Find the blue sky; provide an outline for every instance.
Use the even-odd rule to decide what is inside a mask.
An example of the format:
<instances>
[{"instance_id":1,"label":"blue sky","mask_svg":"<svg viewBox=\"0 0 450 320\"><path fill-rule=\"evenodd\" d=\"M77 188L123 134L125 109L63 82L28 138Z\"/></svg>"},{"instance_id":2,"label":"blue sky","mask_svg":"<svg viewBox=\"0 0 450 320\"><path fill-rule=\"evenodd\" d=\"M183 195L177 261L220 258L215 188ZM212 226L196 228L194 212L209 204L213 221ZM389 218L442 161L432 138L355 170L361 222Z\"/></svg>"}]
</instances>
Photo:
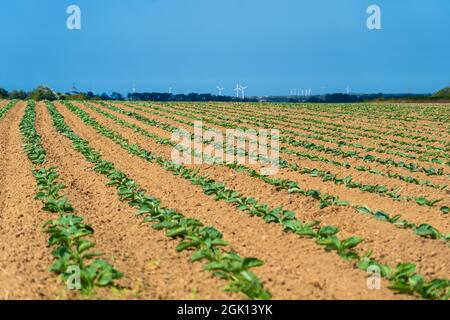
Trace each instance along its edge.
<instances>
[{"instance_id":1,"label":"blue sky","mask_svg":"<svg viewBox=\"0 0 450 320\"><path fill-rule=\"evenodd\" d=\"M1 1L0 8L0 87L30 89L40 84L47 84L60 91L68 91L74 81L80 90L94 90L98 93L115 91L130 92L134 82L138 91L165 91L172 85L174 92L214 92L217 85L225 86L225 94L233 94L232 89L236 82L248 85L247 95L288 94L291 88L312 88L312 93L342 92L348 84L354 92L432 92L450 83L450 0L339 0L105 0L15 0ZM66 8L72 4L80 5L82 15L82 29L73 31L66 29ZM382 30L368 30L366 26L366 8L372 4L380 5L382 12Z\"/></svg>"}]
</instances>

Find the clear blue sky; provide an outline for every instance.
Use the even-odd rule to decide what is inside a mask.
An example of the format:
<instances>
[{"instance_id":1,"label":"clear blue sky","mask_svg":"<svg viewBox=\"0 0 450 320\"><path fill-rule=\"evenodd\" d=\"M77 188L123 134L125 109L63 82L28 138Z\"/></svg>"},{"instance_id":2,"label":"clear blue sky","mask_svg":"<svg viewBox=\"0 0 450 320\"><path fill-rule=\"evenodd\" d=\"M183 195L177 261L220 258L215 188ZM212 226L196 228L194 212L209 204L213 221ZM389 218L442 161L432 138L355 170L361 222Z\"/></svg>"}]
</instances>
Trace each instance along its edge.
<instances>
[{"instance_id":1,"label":"clear blue sky","mask_svg":"<svg viewBox=\"0 0 450 320\"><path fill-rule=\"evenodd\" d=\"M354 92L431 92L450 83L450 0L444 0L185 0L11 0L0 2L0 87L30 89L40 84L47 84L60 91L68 91L74 80L81 91L95 89L96 93L116 91L128 93L135 82L138 91L165 91L172 85L174 92L214 92L217 85L225 86L225 94L233 94L232 89L236 82L248 85L248 95L288 94L291 88L312 88L312 93L343 91L348 84ZM72 32L66 28L66 8L72 4L80 5L82 12L82 30ZM371 4L378 4L382 10L382 30L371 31L366 28L366 9Z\"/></svg>"}]
</instances>

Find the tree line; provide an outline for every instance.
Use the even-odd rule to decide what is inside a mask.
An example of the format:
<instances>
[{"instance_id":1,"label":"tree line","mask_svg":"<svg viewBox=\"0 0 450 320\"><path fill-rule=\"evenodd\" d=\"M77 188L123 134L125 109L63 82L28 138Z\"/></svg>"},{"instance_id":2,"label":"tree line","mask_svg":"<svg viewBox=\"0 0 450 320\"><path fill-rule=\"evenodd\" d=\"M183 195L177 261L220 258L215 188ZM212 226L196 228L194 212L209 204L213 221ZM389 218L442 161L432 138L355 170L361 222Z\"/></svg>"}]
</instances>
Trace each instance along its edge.
<instances>
[{"instance_id":1,"label":"tree line","mask_svg":"<svg viewBox=\"0 0 450 320\"><path fill-rule=\"evenodd\" d=\"M212 101L227 102L238 101L253 102L258 100L249 98L243 99L233 97L208 94L191 93L187 94L176 94L155 92L133 93L129 93L126 95L116 92L109 94L105 93L98 95L92 92L60 93L56 92L47 86L40 86L29 92L21 90L14 90L9 93L6 89L0 88L0 98L5 99L21 99L19 100L31 99L39 101L42 100L95 100L124 100L147 101L188 101L199 102Z\"/></svg>"},{"instance_id":2,"label":"tree line","mask_svg":"<svg viewBox=\"0 0 450 320\"><path fill-rule=\"evenodd\" d=\"M135 92L124 95L115 91L110 94L105 93L98 95L92 92L85 92L59 93L47 86L42 85L31 91L15 90L8 92L5 88L0 88L0 99L17 99L21 100L32 99L37 101L44 100L123 100L146 101L163 101L213 102L256 102L260 99L252 98L243 99L234 97L209 94L190 93L188 94L177 94L154 92L149 92L139 93ZM376 100L408 99L409 100L441 100L450 99L450 87L446 87L433 95L413 94L385 94L381 93L375 94L362 94L358 95L354 94L341 94L343 93L328 94L321 96L312 96L306 99L302 97L279 96L265 97L261 98L261 101L272 102L286 102L299 103L303 102L314 103L351 103Z\"/></svg>"},{"instance_id":3,"label":"tree line","mask_svg":"<svg viewBox=\"0 0 450 320\"><path fill-rule=\"evenodd\" d=\"M55 100L59 98L59 94L50 88L46 86L40 86L35 89L31 91L27 92L23 90L14 90L10 92L3 88L0 88L0 98L5 99L20 99L18 100L32 99L37 101L44 100Z\"/></svg>"}]
</instances>

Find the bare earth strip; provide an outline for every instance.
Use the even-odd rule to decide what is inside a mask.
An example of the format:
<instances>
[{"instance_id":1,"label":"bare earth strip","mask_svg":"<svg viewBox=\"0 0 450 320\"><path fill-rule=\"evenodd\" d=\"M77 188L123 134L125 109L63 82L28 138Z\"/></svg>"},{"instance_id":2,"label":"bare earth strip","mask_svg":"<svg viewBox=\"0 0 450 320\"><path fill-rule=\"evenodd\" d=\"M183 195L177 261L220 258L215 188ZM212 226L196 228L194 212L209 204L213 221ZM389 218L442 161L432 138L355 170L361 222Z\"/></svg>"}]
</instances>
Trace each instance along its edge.
<instances>
[{"instance_id":1,"label":"bare earth strip","mask_svg":"<svg viewBox=\"0 0 450 320\"><path fill-rule=\"evenodd\" d=\"M26 156L22 151L22 142L19 130L19 124L24 113L25 102L19 102L0 121L0 218L0 299L54 299L64 296L64 287L55 274L49 273L48 268L52 262L51 250L47 248L47 237L42 230L43 224L52 217L47 213L41 210L42 204L34 199L36 191L36 184L32 172L31 164Z\"/></svg>"}]
</instances>

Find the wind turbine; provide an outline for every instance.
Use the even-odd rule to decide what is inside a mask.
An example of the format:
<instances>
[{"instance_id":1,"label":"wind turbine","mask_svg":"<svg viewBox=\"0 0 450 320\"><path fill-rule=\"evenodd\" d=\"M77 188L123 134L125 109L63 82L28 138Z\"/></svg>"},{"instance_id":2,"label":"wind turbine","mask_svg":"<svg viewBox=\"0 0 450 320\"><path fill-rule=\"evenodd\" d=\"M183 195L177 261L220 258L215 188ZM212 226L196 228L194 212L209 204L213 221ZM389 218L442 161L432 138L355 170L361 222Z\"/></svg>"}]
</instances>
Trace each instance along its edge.
<instances>
[{"instance_id":1,"label":"wind turbine","mask_svg":"<svg viewBox=\"0 0 450 320\"><path fill-rule=\"evenodd\" d=\"M242 99L245 99L245 89L249 88L247 87L249 86L240 86L240 89L242 93Z\"/></svg>"},{"instance_id":2,"label":"wind turbine","mask_svg":"<svg viewBox=\"0 0 450 320\"><path fill-rule=\"evenodd\" d=\"M223 96L222 95L223 90L225 89L219 86L216 87L219 93L219 96Z\"/></svg>"},{"instance_id":3,"label":"wind turbine","mask_svg":"<svg viewBox=\"0 0 450 320\"><path fill-rule=\"evenodd\" d=\"M235 89L233 91L237 92L236 93L236 97L239 98L239 91L241 91L241 86L238 84L237 84Z\"/></svg>"},{"instance_id":4,"label":"wind turbine","mask_svg":"<svg viewBox=\"0 0 450 320\"><path fill-rule=\"evenodd\" d=\"M75 94L78 93L78 88L77 90L76 86L74 81L71 89L71 93Z\"/></svg>"},{"instance_id":5,"label":"wind turbine","mask_svg":"<svg viewBox=\"0 0 450 320\"><path fill-rule=\"evenodd\" d=\"M133 84L132 92L135 93L136 93L136 86L137 85Z\"/></svg>"},{"instance_id":6,"label":"wind turbine","mask_svg":"<svg viewBox=\"0 0 450 320\"><path fill-rule=\"evenodd\" d=\"M349 95L351 90L352 89L348 86L350 85L347 85L346 90L347 95Z\"/></svg>"},{"instance_id":7,"label":"wind turbine","mask_svg":"<svg viewBox=\"0 0 450 320\"><path fill-rule=\"evenodd\" d=\"M168 90L169 94L172 94L172 87L169 87Z\"/></svg>"}]
</instances>

